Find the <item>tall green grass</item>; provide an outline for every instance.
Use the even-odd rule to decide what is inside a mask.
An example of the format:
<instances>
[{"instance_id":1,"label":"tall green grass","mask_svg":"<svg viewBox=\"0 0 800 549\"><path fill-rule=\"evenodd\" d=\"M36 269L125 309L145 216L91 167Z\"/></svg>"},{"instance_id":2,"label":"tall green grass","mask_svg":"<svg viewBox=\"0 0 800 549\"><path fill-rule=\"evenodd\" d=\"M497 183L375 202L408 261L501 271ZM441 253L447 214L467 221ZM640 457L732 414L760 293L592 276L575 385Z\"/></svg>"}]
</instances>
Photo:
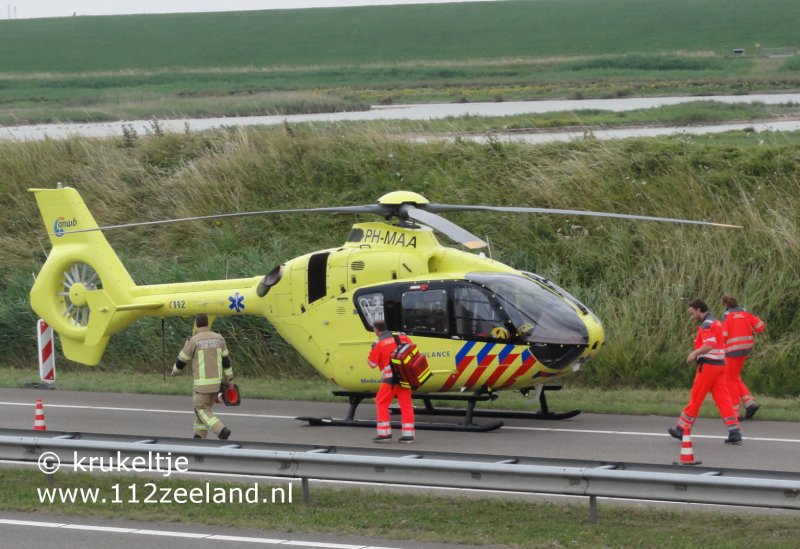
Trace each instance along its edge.
<instances>
[{"instance_id":1,"label":"tall green grass","mask_svg":"<svg viewBox=\"0 0 800 549\"><path fill-rule=\"evenodd\" d=\"M789 72L791 71L793 72L800 71L800 55L795 55L788 58L784 61L780 67L781 71Z\"/></svg>"},{"instance_id":2,"label":"tall green grass","mask_svg":"<svg viewBox=\"0 0 800 549\"><path fill-rule=\"evenodd\" d=\"M681 57L673 55L655 55L628 54L620 56L613 56L595 57L571 62L566 65L570 70L581 71L600 69L613 69L617 71L668 71L683 70L692 71L721 69L724 65L722 59L706 57Z\"/></svg>"},{"instance_id":3,"label":"tall green grass","mask_svg":"<svg viewBox=\"0 0 800 549\"><path fill-rule=\"evenodd\" d=\"M44 258L43 227L27 188L63 182L78 188L101 224L249 210L371 203L383 193L399 189L420 192L433 202L514 205L596 210L742 223L744 231L565 216L504 216L474 212L451 214L449 218L490 241L495 259L552 278L588 304L604 322L609 343L575 378L577 382L602 386L686 387L693 373L685 361L695 329L685 312L687 300L701 296L719 313L721 295L731 292L764 317L768 326L746 368L747 380L753 390L781 396L800 393L800 315L800 285L796 273L799 257L800 145L775 139L746 146L679 138L602 142L590 139L564 144L534 146L494 142L484 145L461 141L414 144L372 131L331 127L286 126L102 140L82 139L0 144L0 251L0 342L10 363L20 365L34 362L33 314L27 306L27 292ZM108 236L139 284L258 275L281 262L312 250L341 245L354 219L345 216L297 215L110 232ZM263 320L238 318L220 321L243 373L292 376L308 374L309 369ZM102 367L161 370L161 328L158 320L148 320L112 338ZM188 319L166 321L168 361L190 328Z\"/></svg>"},{"instance_id":4,"label":"tall green grass","mask_svg":"<svg viewBox=\"0 0 800 549\"><path fill-rule=\"evenodd\" d=\"M387 134L419 134L423 135L507 132L542 129L569 128L580 128L590 131L600 128L620 126L639 126L709 124L737 121L776 119L787 119L800 117L800 104L792 103L769 105L759 102L731 104L705 100L699 100L676 105L617 112L599 109L588 109L496 117L486 116L466 116L424 120L348 121L336 122L337 126L345 129L364 128ZM758 139L770 139L770 134L756 134L750 131L750 146ZM785 143L787 139L797 139L795 135L782 134L778 139ZM314 126L323 127L329 123L313 123ZM699 136L685 139L703 139Z\"/></svg>"}]
</instances>

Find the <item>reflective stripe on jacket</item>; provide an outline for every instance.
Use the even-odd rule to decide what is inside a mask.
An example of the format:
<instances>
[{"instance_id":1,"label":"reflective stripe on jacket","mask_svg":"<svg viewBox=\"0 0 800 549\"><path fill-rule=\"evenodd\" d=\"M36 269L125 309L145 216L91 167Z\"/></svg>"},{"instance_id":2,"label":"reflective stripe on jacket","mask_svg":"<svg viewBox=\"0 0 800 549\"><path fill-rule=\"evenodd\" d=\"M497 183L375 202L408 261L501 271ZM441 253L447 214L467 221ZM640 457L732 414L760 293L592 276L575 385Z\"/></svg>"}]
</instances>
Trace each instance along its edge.
<instances>
[{"instance_id":1,"label":"reflective stripe on jacket","mask_svg":"<svg viewBox=\"0 0 800 549\"><path fill-rule=\"evenodd\" d=\"M187 363L191 360L195 392L204 393L213 393L219 391L223 375L229 378L233 377L232 368L227 368L223 374L222 358L229 356L224 338L220 334L210 331L209 327L197 328L197 333L192 336L178 355L180 360Z\"/></svg>"},{"instance_id":2,"label":"reflective stripe on jacket","mask_svg":"<svg viewBox=\"0 0 800 549\"><path fill-rule=\"evenodd\" d=\"M707 345L712 346L711 350L697 358L698 364L720 365L724 367L725 361L725 354L723 328L723 324L707 313L698 327L694 345L695 350Z\"/></svg>"},{"instance_id":3,"label":"reflective stripe on jacket","mask_svg":"<svg viewBox=\"0 0 800 549\"><path fill-rule=\"evenodd\" d=\"M736 307L727 309L722 318L726 355L732 357L747 356L754 345L753 333L761 333L765 328L765 323L757 316L753 313L740 307Z\"/></svg>"}]
</instances>

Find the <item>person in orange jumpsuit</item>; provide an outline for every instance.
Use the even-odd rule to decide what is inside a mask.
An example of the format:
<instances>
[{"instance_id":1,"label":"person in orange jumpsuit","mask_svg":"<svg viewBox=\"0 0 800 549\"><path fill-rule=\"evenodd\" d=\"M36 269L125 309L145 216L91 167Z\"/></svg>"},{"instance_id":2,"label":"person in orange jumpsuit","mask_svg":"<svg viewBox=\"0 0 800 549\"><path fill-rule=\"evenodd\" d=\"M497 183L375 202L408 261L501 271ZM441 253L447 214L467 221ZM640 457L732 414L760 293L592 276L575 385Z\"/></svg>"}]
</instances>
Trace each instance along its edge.
<instances>
[{"instance_id":1,"label":"person in orange jumpsuit","mask_svg":"<svg viewBox=\"0 0 800 549\"><path fill-rule=\"evenodd\" d=\"M413 443L415 439L414 413L411 396L412 390L401 387L396 380L390 364L391 356L397 346L393 334L387 330L387 324L383 319L374 320L373 327L374 331L378 338L369 354L368 363L372 368L379 367L381 374L381 385L375 399L377 414L377 436L372 439L378 443L391 442L392 438L389 407L392 401L396 397L401 410L401 418L402 426L400 443ZM411 341L405 334L399 334L400 341L405 344Z\"/></svg>"},{"instance_id":2,"label":"person in orange jumpsuit","mask_svg":"<svg viewBox=\"0 0 800 549\"><path fill-rule=\"evenodd\" d=\"M696 373L688 404L681 414L675 427L668 429L669 435L682 440L684 430L690 430L697 417L705 398L710 391L722 418L728 430L728 436L725 443L740 444L742 440L739 424L730 399L728 388L728 379L725 363L724 337L722 324L709 313L707 304L699 299L695 299L688 305L688 312L698 323L698 329L694 344L694 349L687 357L687 364L697 364Z\"/></svg>"},{"instance_id":3,"label":"person in orange jumpsuit","mask_svg":"<svg viewBox=\"0 0 800 549\"><path fill-rule=\"evenodd\" d=\"M722 300L726 310L721 319L725 341L725 359L728 375L729 391L734 410L741 422L740 401L743 400L745 408L745 419L752 419L759 407L749 390L741 378L741 372L744 364L754 344L754 333L762 333L765 328L765 323L755 314L739 306L737 300L733 296L725 295Z\"/></svg>"}]
</instances>

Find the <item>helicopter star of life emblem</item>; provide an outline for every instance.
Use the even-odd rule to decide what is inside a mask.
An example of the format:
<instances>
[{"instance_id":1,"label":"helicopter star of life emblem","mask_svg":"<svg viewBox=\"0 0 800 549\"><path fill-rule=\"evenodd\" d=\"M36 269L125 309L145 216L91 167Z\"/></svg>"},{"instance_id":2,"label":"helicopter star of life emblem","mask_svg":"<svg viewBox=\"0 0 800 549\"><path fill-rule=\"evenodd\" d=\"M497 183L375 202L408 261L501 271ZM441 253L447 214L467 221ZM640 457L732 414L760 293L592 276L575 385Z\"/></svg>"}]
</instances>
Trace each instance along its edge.
<instances>
[{"instance_id":1,"label":"helicopter star of life emblem","mask_svg":"<svg viewBox=\"0 0 800 549\"><path fill-rule=\"evenodd\" d=\"M246 308L243 302L245 298L244 296L239 294L237 291L234 296L229 296L228 299L230 303L228 308L231 310L235 310L236 312L240 312Z\"/></svg>"}]
</instances>

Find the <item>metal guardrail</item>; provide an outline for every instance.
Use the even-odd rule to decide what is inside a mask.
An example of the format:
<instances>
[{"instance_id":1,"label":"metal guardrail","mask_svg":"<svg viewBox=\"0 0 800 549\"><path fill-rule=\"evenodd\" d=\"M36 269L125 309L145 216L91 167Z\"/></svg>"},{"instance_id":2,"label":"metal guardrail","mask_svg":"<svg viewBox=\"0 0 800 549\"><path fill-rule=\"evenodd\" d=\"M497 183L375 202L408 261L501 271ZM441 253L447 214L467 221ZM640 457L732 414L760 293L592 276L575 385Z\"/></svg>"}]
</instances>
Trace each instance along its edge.
<instances>
[{"instance_id":1,"label":"metal guardrail","mask_svg":"<svg viewBox=\"0 0 800 549\"><path fill-rule=\"evenodd\" d=\"M559 466L559 460L541 460L548 464L526 463L532 458L403 452L399 450L370 451L366 449L304 446L295 445L289 449L248 448L238 444L197 444L185 439L160 439L141 437L118 437L114 440L93 440L83 434L28 431L0 431L0 459L36 462L45 451L57 454L62 464L72 464L80 458L119 456L131 458L158 455L185 456L189 471L268 476L302 480L304 501L308 501L308 480L334 480L424 486L581 496L589 498L592 522L597 520L596 497L683 502L800 510L800 474L757 471L659 466L632 464L583 461Z\"/></svg>"}]
</instances>

